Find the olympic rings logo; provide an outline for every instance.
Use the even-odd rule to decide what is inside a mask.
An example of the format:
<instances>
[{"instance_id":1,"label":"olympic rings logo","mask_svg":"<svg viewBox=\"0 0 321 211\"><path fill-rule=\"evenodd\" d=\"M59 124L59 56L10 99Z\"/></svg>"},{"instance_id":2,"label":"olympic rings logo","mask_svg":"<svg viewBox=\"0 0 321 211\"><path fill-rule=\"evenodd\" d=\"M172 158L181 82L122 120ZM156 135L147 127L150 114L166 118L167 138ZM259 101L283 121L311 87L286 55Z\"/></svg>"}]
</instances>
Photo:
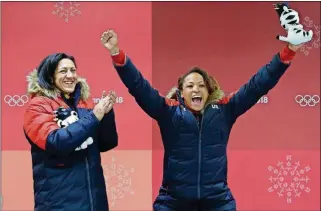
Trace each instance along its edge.
<instances>
[{"instance_id":1,"label":"olympic rings logo","mask_svg":"<svg viewBox=\"0 0 321 211\"><path fill-rule=\"evenodd\" d=\"M4 98L4 102L8 104L8 105L12 107L14 106L18 106L20 107L24 105L28 102L28 96L26 95L20 95L22 96L16 95L12 96L10 95L6 95Z\"/></svg>"},{"instance_id":2,"label":"olympic rings logo","mask_svg":"<svg viewBox=\"0 0 321 211\"><path fill-rule=\"evenodd\" d=\"M312 95L314 96L308 95L298 95L295 97L295 101L302 107L313 107L317 104L319 103L320 99L321 98L317 95Z\"/></svg>"}]
</instances>

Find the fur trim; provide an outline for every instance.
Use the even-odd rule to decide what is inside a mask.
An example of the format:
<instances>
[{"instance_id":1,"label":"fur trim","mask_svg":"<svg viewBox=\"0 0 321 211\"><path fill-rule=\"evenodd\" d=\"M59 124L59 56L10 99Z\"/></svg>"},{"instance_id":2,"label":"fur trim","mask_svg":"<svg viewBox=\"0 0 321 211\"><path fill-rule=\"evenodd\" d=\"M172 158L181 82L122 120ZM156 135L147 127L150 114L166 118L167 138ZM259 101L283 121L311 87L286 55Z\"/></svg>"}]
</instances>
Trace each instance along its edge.
<instances>
[{"instance_id":1,"label":"fur trim","mask_svg":"<svg viewBox=\"0 0 321 211\"><path fill-rule=\"evenodd\" d=\"M170 91L167 93L166 98L171 99L177 99L176 92L178 89L177 87L172 87Z\"/></svg>"},{"instance_id":2,"label":"fur trim","mask_svg":"<svg viewBox=\"0 0 321 211\"><path fill-rule=\"evenodd\" d=\"M39 85L38 80L37 70L35 69L27 76L27 80L28 84L27 93L32 96L45 96L51 98L57 98L60 94L60 90L57 89L53 90L48 90L44 89ZM82 100L86 100L89 98L90 94L90 90L85 78L78 77L77 81L81 84L81 98Z\"/></svg>"},{"instance_id":3,"label":"fur trim","mask_svg":"<svg viewBox=\"0 0 321 211\"><path fill-rule=\"evenodd\" d=\"M217 103L221 100L222 100L225 95L223 91L220 89L214 92L210 95L209 95L206 105L208 104ZM177 100L178 98L176 92L178 89L177 87L173 87L173 89L172 87L168 93L167 92L166 98L171 99L175 99Z\"/></svg>"}]
</instances>

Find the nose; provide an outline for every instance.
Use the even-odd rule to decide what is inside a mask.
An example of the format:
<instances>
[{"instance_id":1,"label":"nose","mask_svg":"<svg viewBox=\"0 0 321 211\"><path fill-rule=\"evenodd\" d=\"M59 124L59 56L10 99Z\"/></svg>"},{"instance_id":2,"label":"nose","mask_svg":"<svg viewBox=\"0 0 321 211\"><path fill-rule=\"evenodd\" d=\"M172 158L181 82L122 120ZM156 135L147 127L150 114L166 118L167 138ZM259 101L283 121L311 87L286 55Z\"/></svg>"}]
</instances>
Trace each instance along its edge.
<instances>
[{"instance_id":1,"label":"nose","mask_svg":"<svg viewBox=\"0 0 321 211\"><path fill-rule=\"evenodd\" d=\"M199 88L196 84L194 87L193 85L193 90L194 92L198 92L199 90Z\"/></svg>"},{"instance_id":2,"label":"nose","mask_svg":"<svg viewBox=\"0 0 321 211\"><path fill-rule=\"evenodd\" d=\"M66 77L70 78L74 76L75 75L71 72L73 71L68 70L66 76Z\"/></svg>"}]
</instances>

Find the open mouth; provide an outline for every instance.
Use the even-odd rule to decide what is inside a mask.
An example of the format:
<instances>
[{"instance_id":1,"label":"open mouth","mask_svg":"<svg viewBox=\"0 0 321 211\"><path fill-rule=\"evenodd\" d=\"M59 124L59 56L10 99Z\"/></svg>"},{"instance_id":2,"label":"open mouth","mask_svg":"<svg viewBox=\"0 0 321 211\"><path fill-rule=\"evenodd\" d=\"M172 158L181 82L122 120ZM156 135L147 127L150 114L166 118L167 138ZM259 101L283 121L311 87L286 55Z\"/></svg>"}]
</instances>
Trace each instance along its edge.
<instances>
[{"instance_id":1,"label":"open mouth","mask_svg":"<svg viewBox=\"0 0 321 211\"><path fill-rule=\"evenodd\" d=\"M193 97L192 98L192 102L193 104L197 104L198 105L202 103L202 97L200 96L195 96Z\"/></svg>"}]
</instances>

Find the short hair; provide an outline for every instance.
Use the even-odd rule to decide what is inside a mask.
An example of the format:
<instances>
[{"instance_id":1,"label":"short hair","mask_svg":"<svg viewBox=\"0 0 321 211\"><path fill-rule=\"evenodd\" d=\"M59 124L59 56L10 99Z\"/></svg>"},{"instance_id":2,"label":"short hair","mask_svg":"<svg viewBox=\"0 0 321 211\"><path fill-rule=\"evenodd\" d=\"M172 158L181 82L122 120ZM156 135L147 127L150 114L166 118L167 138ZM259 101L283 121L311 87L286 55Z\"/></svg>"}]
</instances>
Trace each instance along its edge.
<instances>
[{"instance_id":1,"label":"short hair","mask_svg":"<svg viewBox=\"0 0 321 211\"><path fill-rule=\"evenodd\" d=\"M39 86L43 88L44 89L50 90L54 90L55 86L53 82L54 80L54 74L57 67L61 59L70 59L75 65L76 67L76 63L74 57L65 53L55 53L50 55L43 59L37 69L38 80Z\"/></svg>"}]
</instances>

